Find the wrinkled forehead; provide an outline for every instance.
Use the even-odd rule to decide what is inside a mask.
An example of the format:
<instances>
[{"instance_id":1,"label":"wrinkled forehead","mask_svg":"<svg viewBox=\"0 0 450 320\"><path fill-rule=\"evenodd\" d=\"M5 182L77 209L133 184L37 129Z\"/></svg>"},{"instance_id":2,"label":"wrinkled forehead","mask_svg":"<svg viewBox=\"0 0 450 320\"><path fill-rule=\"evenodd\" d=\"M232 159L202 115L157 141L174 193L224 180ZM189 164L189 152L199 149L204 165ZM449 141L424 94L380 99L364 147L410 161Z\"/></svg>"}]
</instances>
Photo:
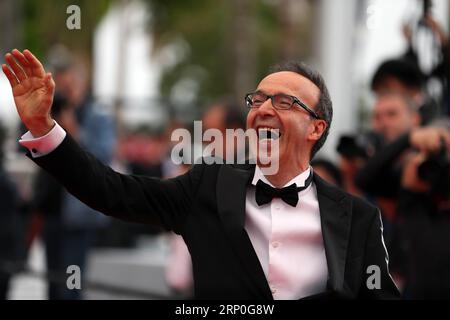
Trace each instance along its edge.
<instances>
[{"instance_id":1,"label":"wrinkled forehead","mask_svg":"<svg viewBox=\"0 0 450 320\"><path fill-rule=\"evenodd\" d=\"M258 90L270 95L282 93L298 97L298 98L311 107L315 107L319 101L320 91L318 87L311 81L307 78L297 73L289 71L282 71L267 75L266 77L261 80L257 87Z\"/></svg>"}]
</instances>

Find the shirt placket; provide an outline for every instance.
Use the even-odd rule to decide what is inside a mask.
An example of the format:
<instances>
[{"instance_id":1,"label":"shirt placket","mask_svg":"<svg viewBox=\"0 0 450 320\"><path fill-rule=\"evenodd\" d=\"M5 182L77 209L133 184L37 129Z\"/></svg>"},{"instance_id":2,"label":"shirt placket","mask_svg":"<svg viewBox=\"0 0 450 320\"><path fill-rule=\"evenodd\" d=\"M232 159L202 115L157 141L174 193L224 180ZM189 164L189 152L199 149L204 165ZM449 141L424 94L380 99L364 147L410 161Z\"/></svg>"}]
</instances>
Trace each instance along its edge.
<instances>
[{"instance_id":1,"label":"shirt placket","mask_svg":"<svg viewBox=\"0 0 450 320\"><path fill-rule=\"evenodd\" d=\"M270 240L269 243L269 261L268 280L269 284L272 294L275 299L279 296L281 288L281 284L278 276L279 263L283 263L280 260L280 249L282 242L280 231L281 230L280 223L283 206L281 202L283 200L276 198L272 200L270 208L271 212L272 227Z\"/></svg>"}]
</instances>

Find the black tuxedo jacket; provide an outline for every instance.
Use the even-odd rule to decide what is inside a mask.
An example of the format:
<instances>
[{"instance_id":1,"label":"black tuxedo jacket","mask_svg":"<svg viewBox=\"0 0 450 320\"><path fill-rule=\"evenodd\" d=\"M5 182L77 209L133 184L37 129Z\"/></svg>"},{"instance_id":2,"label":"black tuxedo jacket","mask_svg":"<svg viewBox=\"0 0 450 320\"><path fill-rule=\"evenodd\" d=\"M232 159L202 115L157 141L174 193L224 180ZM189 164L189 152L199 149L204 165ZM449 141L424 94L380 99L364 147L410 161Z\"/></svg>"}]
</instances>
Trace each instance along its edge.
<instances>
[{"instance_id":1,"label":"black tuxedo jacket","mask_svg":"<svg viewBox=\"0 0 450 320\"><path fill-rule=\"evenodd\" d=\"M47 155L32 160L50 173L74 195L91 207L110 216L129 221L162 226L183 236L192 257L196 298L205 299L273 299L268 283L248 235L244 228L246 189L253 176L255 165L243 165L197 164L188 173L172 179L161 180L144 176L126 175L117 173L80 148L68 135L59 147ZM318 176L314 174L314 182L317 189L323 237L329 274L326 292L315 297L358 298L394 298L398 296L398 291L389 274L387 263L388 257L382 240L382 227L378 210L363 200L354 197L326 183ZM366 272L369 265L379 266L379 288L369 289L366 284L373 271ZM370 284L377 283L369 279Z\"/></svg>"}]
</instances>

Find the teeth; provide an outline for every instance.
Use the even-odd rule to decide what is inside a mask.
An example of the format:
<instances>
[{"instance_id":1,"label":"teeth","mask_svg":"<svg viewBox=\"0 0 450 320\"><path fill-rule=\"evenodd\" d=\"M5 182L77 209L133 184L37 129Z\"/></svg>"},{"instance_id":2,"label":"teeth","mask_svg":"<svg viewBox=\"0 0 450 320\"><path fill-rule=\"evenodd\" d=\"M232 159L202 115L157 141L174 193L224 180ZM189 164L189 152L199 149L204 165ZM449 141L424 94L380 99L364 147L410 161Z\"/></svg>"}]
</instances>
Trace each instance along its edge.
<instances>
[{"instance_id":1,"label":"teeth","mask_svg":"<svg viewBox=\"0 0 450 320\"><path fill-rule=\"evenodd\" d=\"M281 135L279 131L279 129L276 129L268 127L263 127L265 128L259 128L258 131L258 136L260 140L265 139L275 139L273 140L279 139L279 138Z\"/></svg>"}]
</instances>

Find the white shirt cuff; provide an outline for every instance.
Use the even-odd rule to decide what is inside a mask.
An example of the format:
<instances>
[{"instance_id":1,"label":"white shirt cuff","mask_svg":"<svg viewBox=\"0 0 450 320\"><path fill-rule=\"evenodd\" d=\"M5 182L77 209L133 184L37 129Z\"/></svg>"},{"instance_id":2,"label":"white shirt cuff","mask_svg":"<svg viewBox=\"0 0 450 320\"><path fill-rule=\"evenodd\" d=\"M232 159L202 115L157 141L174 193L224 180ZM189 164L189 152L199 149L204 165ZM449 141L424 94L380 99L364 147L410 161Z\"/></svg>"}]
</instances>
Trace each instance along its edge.
<instances>
[{"instance_id":1,"label":"white shirt cuff","mask_svg":"<svg viewBox=\"0 0 450 320\"><path fill-rule=\"evenodd\" d=\"M66 132L55 120L55 125L50 132L45 135L41 137L36 138L32 135L30 131L24 134L19 141L20 144L25 147L29 150L33 158L41 157L50 153L58 147L62 142L66 136Z\"/></svg>"}]
</instances>

